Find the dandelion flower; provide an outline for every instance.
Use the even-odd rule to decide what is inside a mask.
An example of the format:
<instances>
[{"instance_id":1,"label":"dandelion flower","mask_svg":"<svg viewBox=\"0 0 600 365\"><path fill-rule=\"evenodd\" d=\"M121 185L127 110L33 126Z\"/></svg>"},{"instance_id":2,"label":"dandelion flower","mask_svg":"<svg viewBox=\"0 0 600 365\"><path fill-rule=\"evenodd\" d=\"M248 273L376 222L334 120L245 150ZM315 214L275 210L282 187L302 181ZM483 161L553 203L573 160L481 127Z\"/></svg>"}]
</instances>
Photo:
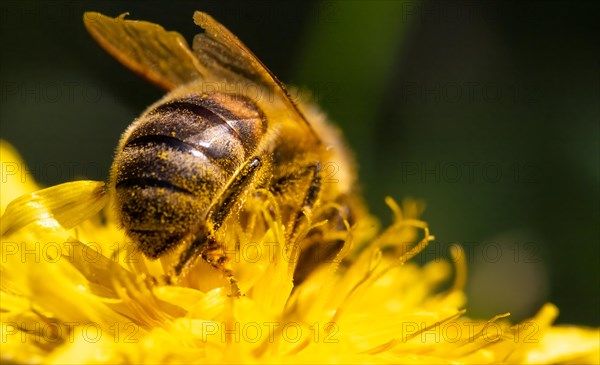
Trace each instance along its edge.
<instances>
[{"instance_id":1,"label":"dandelion flower","mask_svg":"<svg viewBox=\"0 0 600 365\"><path fill-rule=\"evenodd\" d=\"M150 261L130 248L126 238L108 214L97 214L106 203L101 182L79 181L39 190L35 184L19 180L15 170L3 169L2 186L1 319L2 361L18 363L426 363L528 363L599 362L599 330L551 325L559 311L553 304L544 305L535 317L518 324L510 323L505 313L486 320L469 319L463 290L466 267L461 246L453 246L450 261L436 260L421 266L409 261L433 239L426 223L419 220L420 204L409 200L400 206L388 199L395 218L392 225L373 236L359 225L348 232L348 248L338 259L321 267L295 288L292 279L294 260L289 260L289 247L270 199L246 203L265 228L251 232L234 221L221 238L227 240L249 237L254 244L238 249L235 267L244 296L233 296L223 274L200 261L180 282L168 283L158 280L172 263L173 257ZM3 141L1 148L3 165L24 166L13 148ZM352 240L371 236L364 245ZM78 207L68 206L70 201L79 201ZM454 282L447 285L454 269Z\"/></svg>"}]
</instances>

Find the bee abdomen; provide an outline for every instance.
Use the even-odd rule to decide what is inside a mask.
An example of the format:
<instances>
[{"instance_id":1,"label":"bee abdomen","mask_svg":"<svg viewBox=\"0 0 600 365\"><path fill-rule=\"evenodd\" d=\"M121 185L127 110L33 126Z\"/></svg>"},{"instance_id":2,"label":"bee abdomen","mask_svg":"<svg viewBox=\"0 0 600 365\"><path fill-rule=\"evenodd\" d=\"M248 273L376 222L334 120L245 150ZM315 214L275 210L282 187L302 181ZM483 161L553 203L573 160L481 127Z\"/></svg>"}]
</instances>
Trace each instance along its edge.
<instances>
[{"instance_id":1,"label":"bee abdomen","mask_svg":"<svg viewBox=\"0 0 600 365\"><path fill-rule=\"evenodd\" d=\"M141 136L129 141L123 148L132 147L142 147L153 144L164 144L168 148L193 155L197 155L201 153L193 146L181 140L171 136L163 135L143 135Z\"/></svg>"},{"instance_id":2,"label":"bee abdomen","mask_svg":"<svg viewBox=\"0 0 600 365\"><path fill-rule=\"evenodd\" d=\"M200 199L207 194L214 194L225 185L226 177L226 172L217 165L213 164L203 154L193 155L174 148L167 144L151 142L147 142L142 145L132 145L123 149L115 158L115 187L126 187L123 183L131 180L136 181L142 186L150 185L156 187L159 183L164 187L170 186L174 189L178 189L196 195Z\"/></svg>"},{"instance_id":3,"label":"bee abdomen","mask_svg":"<svg viewBox=\"0 0 600 365\"><path fill-rule=\"evenodd\" d=\"M256 147L266 128L266 122L263 115L255 105L248 101L242 104L229 100L227 105L219 104L215 99L223 101L223 96L209 94L204 96L192 96L175 99L159 105L145 113L137 123L125 142L123 146L140 145L144 142L163 142L180 151L191 153L196 156L201 154L211 163L217 165L231 175L248 158L253 154Z\"/></svg>"},{"instance_id":4,"label":"bee abdomen","mask_svg":"<svg viewBox=\"0 0 600 365\"><path fill-rule=\"evenodd\" d=\"M210 94L172 99L156 106L145 113L134 123L122 141L114 161L111 179L117 196L117 209L123 226L142 252L148 257L156 258L181 242L184 238L193 236L194 232L207 218L209 207L235 173L253 153L266 129L266 119L252 102L235 100ZM218 103L229 100L226 106Z\"/></svg>"},{"instance_id":5,"label":"bee abdomen","mask_svg":"<svg viewBox=\"0 0 600 365\"><path fill-rule=\"evenodd\" d=\"M154 188L163 189L177 193L181 193L193 195L195 194L191 191L180 187L175 185L168 181L160 180L153 178L147 178L139 177L137 178L132 178L123 180L116 184L116 189L118 190L123 189L127 190L131 190L135 188Z\"/></svg>"},{"instance_id":6,"label":"bee abdomen","mask_svg":"<svg viewBox=\"0 0 600 365\"><path fill-rule=\"evenodd\" d=\"M164 253L180 244L182 240L186 237L187 231L150 230L140 230L130 229L128 232L129 237L137 242L137 246L144 255L153 259L157 259Z\"/></svg>"},{"instance_id":7,"label":"bee abdomen","mask_svg":"<svg viewBox=\"0 0 600 365\"><path fill-rule=\"evenodd\" d=\"M190 228L197 224L203 213L204 209L195 196L187 192L174 189L170 186L165 188L155 182L143 181L130 180L118 185L116 191L120 204L119 210L121 222L129 235L137 244L139 250L149 257L156 258L176 245L189 234Z\"/></svg>"}]
</instances>

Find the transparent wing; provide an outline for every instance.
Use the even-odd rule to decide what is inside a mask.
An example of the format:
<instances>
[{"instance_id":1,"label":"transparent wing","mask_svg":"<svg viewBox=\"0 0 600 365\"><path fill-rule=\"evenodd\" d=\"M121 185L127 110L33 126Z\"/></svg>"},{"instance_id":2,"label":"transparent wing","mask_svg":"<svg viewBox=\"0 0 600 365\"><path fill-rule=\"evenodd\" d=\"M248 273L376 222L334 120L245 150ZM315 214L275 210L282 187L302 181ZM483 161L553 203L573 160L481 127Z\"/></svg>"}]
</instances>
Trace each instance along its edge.
<instances>
[{"instance_id":1,"label":"transparent wing","mask_svg":"<svg viewBox=\"0 0 600 365\"><path fill-rule=\"evenodd\" d=\"M66 183L54 186L23 195L9 203L0 221L0 237L9 234L35 221L50 225L58 223L65 228L69 229L90 218L100 211L108 201L104 182L84 180Z\"/></svg>"},{"instance_id":2,"label":"transparent wing","mask_svg":"<svg viewBox=\"0 0 600 365\"><path fill-rule=\"evenodd\" d=\"M126 13L114 18L94 12L85 12L84 17L84 23L87 29L96 41L107 51L127 67L134 71L165 90L169 90L202 77L203 68L181 34L173 31L167 31L162 27L156 24L144 21L125 20Z\"/></svg>"},{"instance_id":3,"label":"transparent wing","mask_svg":"<svg viewBox=\"0 0 600 365\"><path fill-rule=\"evenodd\" d=\"M276 86L284 90L283 85L278 80L256 56L233 34L226 28L209 15L202 12L196 11L194 14L194 22L205 31L195 36L193 43L193 51L203 65L209 69L213 75L219 78L224 78L232 80L240 80L240 78L244 78L255 83L270 87Z\"/></svg>"},{"instance_id":4,"label":"transparent wing","mask_svg":"<svg viewBox=\"0 0 600 365\"><path fill-rule=\"evenodd\" d=\"M85 12L84 23L89 32L102 47L126 66L165 90L171 90L176 87L200 79L210 82L232 84L247 83L245 90L256 91L252 86L257 85L269 94L261 99L270 101L277 100L287 112L290 121L295 121L309 128L315 140L319 140L302 113L290 97L284 86L240 40L222 25L207 14L197 11L194 15L194 22L205 31L195 36L192 51L181 34L173 31L167 31L159 25L144 21L125 20L126 13L114 18L94 12Z\"/></svg>"},{"instance_id":5,"label":"transparent wing","mask_svg":"<svg viewBox=\"0 0 600 365\"><path fill-rule=\"evenodd\" d=\"M252 52L232 33L208 14L198 11L194 12L194 22L205 31L196 35L193 41L193 51L202 65L208 72L208 76L216 80L224 79L235 82L245 81L262 86L264 90L271 92L271 96L283 102L293 114L293 118L310 127L305 117L290 97L284 86ZM318 139L313 130L313 136Z\"/></svg>"}]
</instances>

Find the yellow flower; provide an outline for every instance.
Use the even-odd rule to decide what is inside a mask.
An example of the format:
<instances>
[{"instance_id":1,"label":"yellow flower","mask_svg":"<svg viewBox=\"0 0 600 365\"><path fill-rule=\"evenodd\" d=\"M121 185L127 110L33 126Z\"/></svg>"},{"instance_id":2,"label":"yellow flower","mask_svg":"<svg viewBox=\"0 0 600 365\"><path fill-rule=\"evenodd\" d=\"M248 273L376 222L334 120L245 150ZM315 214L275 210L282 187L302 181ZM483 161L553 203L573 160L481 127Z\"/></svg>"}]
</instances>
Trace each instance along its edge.
<instances>
[{"instance_id":1,"label":"yellow flower","mask_svg":"<svg viewBox=\"0 0 600 365\"><path fill-rule=\"evenodd\" d=\"M39 190L33 183L20 180L17 169L24 166L14 149L2 142L2 231L0 306L3 361L30 363L207 363L524 363L599 362L599 330L551 326L559 310L547 303L533 319L512 325L503 313L487 321L468 318L463 290L466 270L461 247L453 246L450 261L435 260L421 267L408 261L433 239L426 224L416 218L422 209L418 203L406 201L401 208L389 199L395 223L374 236L369 224L353 228L346 238L353 248L343 253L343 260L325 265L294 289L292 279L294 261L284 235L273 204L268 198L247 203L255 223L253 232L231 220L221 239L247 243L230 254L243 296L232 295L224 275L201 262L176 284L162 280L174 257L151 261L137 254L107 212L100 212L106 201L103 182L79 181ZM454 282L446 289L452 270L451 260L455 267ZM364 245L361 237L370 237Z\"/></svg>"}]
</instances>

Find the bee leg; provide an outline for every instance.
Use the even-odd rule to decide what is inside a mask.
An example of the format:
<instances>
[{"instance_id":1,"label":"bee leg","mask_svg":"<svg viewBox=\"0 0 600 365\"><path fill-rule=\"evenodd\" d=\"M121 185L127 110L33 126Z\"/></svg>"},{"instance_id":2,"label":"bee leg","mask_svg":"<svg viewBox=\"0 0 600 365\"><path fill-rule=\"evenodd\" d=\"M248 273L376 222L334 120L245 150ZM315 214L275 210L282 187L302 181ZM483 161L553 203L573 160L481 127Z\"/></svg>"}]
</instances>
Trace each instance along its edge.
<instances>
[{"instance_id":1,"label":"bee leg","mask_svg":"<svg viewBox=\"0 0 600 365\"><path fill-rule=\"evenodd\" d=\"M321 188L321 178L320 174L321 166L318 161L309 164L303 167L300 173L310 179L310 184L307 189L300 209L296 213L290 236L292 239L297 234L304 217L303 209L311 209L316 202Z\"/></svg>"},{"instance_id":2,"label":"bee leg","mask_svg":"<svg viewBox=\"0 0 600 365\"><path fill-rule=\"evenodd\" d=\"M294 212L286 220L286 224L289 225L289 236L291 240L297 233L304 218L303 209L310 209L314 206L321 188L320 163L318 161L308 163L299 167L295 163L284 167L284 174L279 175L272 184L270 188L271 192L275 195L295 206ZM296 181L308 181L308 186L305 191L301 206L296 202L289 201L288 196L295 196L296 188L292 188L291 193L289 186L294 185Z\"/></svg>"},{"instance_id":3,"label":"bee leg","mask_svg":"<svg viewBox=\"0 0 600 365\"><path fill-rule=\"evenodd\" d=\"M239 197L253 181L256 174L262 165L261 161L257 156L247 162L237 173L229 185L224 189L225 193L221 195L209 210L208 221L212 227L211 231L206 225L201 228L188 248L183 251L175 268L176 275L179 275L188 262L195 257L201 256L204 261L226 274L231 285L234 295L239 296L241 292L237 286L237 281L230 269L224 267L228 257L218 253L222 250L222 245L217 242L211 232L216 230L220 227L231 212Z\"/></svg>"},{"instance_id":4,"label":"bee leg","mask_svg":"<svg viewBox=\"0 0 600 365\"><path fill-rule=\"evenodd\" d=\"M244 295L239 288L237 284L238 282L233 273L230 269L224 269L224 273L225 273L229 282L231 290L231 292L230 296L236 297L240 297Z\"/></svg>"},{"instance_id":5,"label":"bee leg","mask_svg":"<svg viewBox=\"0 0 600 365\"><path fill-rule=\"evenodd\" d=\"M222 246L220 245L211 237L209 243L202 246L201 257L202 259L216 269L225 274L229 283L231 288L231 292L230 296L239 297L243 295L237 284L237 280L234 275L232 270L227 265L228 256L222 254Z\"/></svg>"},{"instance_id":6,"label":"bee leg","mask_svg":"<svg viewBox=\"0 0 600 365\"><path fill-rule=\"evenodd\" d=\"M226 265L227 257L222 254L222 246L213 238L215 237L204 229L203 230L186 250L182 254L178 263L175 268L176 275L180 275L186 264L195 257L199 256L206 262L216 269L221 271L226 275L232 290L232 296L238 297L242 295L240 290L237 284L237 280L230 269L225 266Z\"/></svg>"},{"instance_id":7,"label":"bee leg","mask_svg":"<svg viewBox=\"0 0 600 365\"><path fill-rule=\"evenodd\" d=\"M300 245L301 250L298 256L293 278L295 287L300 284L321 264L333 261L344 246L345 240L328 238L324 233L321 228L315 230L311 230L300 242L295 242ZM276 193L285 194L283 186L291 180L305 179L309 179L309 184L305 191L304 198L300 209L296 211L293 221L291 225L290 241L294 242L300 233L302 225L306 222L303 211L304 210L313 208L317 200L322 184L320 172L321 167L319 162L312 162L278 179L273 188ZM341 218L334 213L321 216L330 222L335 222Z\"/></svg>"},{"instance_id":8,"label":"bee leg","mask_svg":"<svg viewBox=\"0 0 600 365\"><path fill-rule=\"evenodd\" d=\"M225 191L213 205L210 210L209 216L209 220L213 225L213 229L216 230L220 227L231 211L236 202L238 202L238 198L246 189L251 183L256 173L262 165L262 161L257 157L255 157L249 161L240 169L231 182L225 189Z\"/></svg>"},{"instance_id":9,"label":"bee leg","mask_svg":"<svg viewBox=\"0 0 600 365\"><path fill-rule=\"evenodd\" d=\"M213 237L207 231L206 227L202 227L204 228L196 235L196 237L189 247L183 251L177 264L174 269L176 275L180 275L184 268L191 259L198 256L202 256L206 246L213 246L217 244Z\"/></svg>"}]
</instances>

